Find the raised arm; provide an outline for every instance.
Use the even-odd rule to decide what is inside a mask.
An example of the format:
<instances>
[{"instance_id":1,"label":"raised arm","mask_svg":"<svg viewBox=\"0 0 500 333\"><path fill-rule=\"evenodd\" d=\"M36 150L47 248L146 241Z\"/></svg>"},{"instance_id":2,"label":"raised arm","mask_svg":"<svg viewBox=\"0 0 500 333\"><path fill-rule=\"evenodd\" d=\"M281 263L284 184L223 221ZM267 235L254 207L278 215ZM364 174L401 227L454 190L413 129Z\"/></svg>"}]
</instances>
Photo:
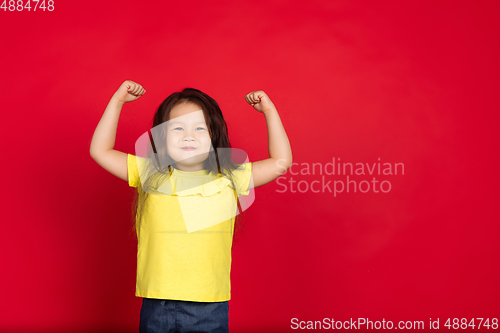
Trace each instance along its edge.
<instances>
[{"instance_id":1,"label":"raised arm","mask_svg":"<svg viewBox=\"0 0 500 333\"><path fill-rule=\"evenodd\" d=\"M145 93L144 87L132 81L127 80L119 88L112 97L107 106L102 117L97 126L91 141L90 150L90 155L99 165L112 174L128 182L127 163L127 154L116 150L114 150L118 121L124 103L134 101Z\"/></svg>"},{"instance_id":2,"label":"raised arm","mask_svg":"<svg viewBox=\"0 0 500 333\"><path fill-rule=\"evenodd\" d=\"M292 154L290 144L286 133L276 108L264 91L255 91L246 95L245 100L258 111L264 114L266 122L268 135L268 148L269 158L260 161L252 162L252 180L248 188L252 188L252 182L254 188L264 185L274 180L284 173L292 164Z\"/></svg>"}]
</instances>

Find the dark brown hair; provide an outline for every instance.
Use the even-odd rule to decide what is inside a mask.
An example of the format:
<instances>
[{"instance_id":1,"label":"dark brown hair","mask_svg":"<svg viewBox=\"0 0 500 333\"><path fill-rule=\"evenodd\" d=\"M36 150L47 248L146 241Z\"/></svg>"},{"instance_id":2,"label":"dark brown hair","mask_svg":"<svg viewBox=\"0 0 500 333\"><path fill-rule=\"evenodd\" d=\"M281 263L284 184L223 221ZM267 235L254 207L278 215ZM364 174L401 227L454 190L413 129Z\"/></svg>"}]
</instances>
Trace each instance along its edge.
<instances>
[{"instance_id":1,"label":"dark brown hair","mask_svg":"<svg viewBox=\"0 0 500 333\"><path fill-rule=\"evenodd\" d=\"M231 153L233 149L216 149L219 148L231 148L228 132L228 128L218 103L211 97L199 90L192 88L186 88L179 92L174 92L163 101L158 108L153 118L152 128L161 128L157 131L149 131L149 149L148 154L151 158L151 172L168 177L172 175L172 166L174 162L167 153L166 145L156 145L153 143L166 142L166 134L164 130L165 126L159 126L169 120L171 110L177 105L184 103L193 103L202 109L210 136L213 149L210 151L209 156L203 163L204 168L208 173L219 174L226 177L231 180L232 187L234 190L233 175L232 171L239 168L240 164L235 163ZM150 193L154 191L156 185L159 179L154 177L148 177L144 184L139 183L135 192L132 207L132 218L133 222L131 232L137 237L140 225L143 210ZM235 217L235 231L240 230L243 221L241 207L239 199L237 199L237 205L240 213Z\"/></svg>"}]
</instances>

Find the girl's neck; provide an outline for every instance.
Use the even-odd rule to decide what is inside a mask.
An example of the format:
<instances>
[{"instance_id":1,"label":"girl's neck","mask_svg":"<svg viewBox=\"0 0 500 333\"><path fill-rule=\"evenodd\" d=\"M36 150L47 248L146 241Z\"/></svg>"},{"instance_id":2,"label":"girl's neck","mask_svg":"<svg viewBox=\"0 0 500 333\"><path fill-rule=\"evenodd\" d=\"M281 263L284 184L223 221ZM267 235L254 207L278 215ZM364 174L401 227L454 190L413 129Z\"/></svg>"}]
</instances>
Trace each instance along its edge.
<instances>
[{"instance_id":1,"label":"girl's neck","mask_svg":"<svg viewBox=\"0 0 500 333\"><path fill-rule=\"evenodd\" d=\"M181 165L177 164L174 164L173 167L177 170L183 172L195 172L204 170L203 164L196 165L190 166Z\"/></svg>"}]
</instances>

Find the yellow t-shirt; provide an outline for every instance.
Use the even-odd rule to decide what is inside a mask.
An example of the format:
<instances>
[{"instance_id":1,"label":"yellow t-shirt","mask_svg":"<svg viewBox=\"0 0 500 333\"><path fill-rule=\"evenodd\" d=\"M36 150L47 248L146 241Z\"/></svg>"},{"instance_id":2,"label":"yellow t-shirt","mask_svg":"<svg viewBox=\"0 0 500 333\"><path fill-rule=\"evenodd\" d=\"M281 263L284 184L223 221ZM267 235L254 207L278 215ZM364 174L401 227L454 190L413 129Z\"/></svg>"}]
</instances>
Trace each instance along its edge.
<instances>
[{"instance_id":1,"label":"yellow t-shirt","mask_svg":"<svg viewBox=\"0 0 500 333\"><path fill-rule=\"evenodd\" d=\"M140 226L137 230L138 239L136 297L208 302L218 302L231 300L230 285L231 251L235 218L237 210L236 200L237 196L247 196L251 192L247 189L251 179L252 163L242 163L239 168L233 171L234 187L227 178L209 174L204 170L189 172L174 169L172 176L153 192L146 190L149 194L143 210ZM143 185L145 180L144 165L148 164L149 159L127 154L128 186L137 187Z\"/></svg>"}]
</instances>

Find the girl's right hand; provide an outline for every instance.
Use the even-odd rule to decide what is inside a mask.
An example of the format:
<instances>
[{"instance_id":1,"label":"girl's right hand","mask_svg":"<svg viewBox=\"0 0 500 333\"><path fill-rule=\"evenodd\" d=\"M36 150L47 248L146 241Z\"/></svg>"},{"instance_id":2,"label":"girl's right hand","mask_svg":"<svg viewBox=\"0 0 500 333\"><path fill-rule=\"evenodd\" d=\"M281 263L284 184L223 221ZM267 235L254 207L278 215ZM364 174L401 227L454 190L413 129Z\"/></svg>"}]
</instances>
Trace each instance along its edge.
<instances>
[{"instance_id":1,"label":"girl's right hand","mask_svg":"<svg viewBox=\"0 0 500 333\"><path fill-rule=\"evenodd\" d=\"M115 93L114 96L115 97L120 101L124 103L134 101L136 100L143 95L146 91L142 86L135 82L128 80L126 80L119 88Z\"/></svg>"}]
</instances>

